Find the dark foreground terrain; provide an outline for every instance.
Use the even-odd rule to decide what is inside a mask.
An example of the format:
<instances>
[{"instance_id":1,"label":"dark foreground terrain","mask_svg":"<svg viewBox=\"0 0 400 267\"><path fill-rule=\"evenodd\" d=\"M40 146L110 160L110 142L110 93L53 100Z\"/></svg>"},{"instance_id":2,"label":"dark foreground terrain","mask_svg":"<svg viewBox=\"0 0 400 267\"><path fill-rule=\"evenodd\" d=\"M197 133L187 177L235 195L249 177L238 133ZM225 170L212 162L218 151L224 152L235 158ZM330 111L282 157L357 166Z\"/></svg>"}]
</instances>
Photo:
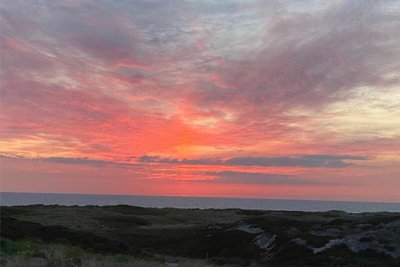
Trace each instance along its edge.
<instances>
[{"instance_id":1,"label":"dark foreground terrain","mask_svg":"<svg viewBox=\"0 0 400 267\"><path fill-rule=\"evenodd\" d=\"M239 266L380 266L400 266L400 213L373 213L351 214L338 211L316 212L256 211L234 209L222 210L212 209L202 210L198 209L146 208L122 205L116 206L56 206L34 205L29 206L1 207L1 266L212 266L216 265Z\"/></svg>"}]
</instances>

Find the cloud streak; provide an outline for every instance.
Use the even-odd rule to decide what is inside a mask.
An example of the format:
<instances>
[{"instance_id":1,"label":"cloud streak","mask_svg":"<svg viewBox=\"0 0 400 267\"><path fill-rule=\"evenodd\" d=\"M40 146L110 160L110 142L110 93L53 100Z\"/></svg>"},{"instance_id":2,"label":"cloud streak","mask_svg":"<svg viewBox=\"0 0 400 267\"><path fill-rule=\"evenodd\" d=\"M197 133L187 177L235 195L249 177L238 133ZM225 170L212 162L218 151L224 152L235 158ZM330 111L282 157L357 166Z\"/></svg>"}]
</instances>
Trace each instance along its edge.
<instances>
[{"instance_id":1,"label":"cloud streak","mask_svg":"<svg viewBox=\"0 0 400 267\"><path fill-rule=\"evenodd\" d=\"M232 171L223 171L221 172L209 172L205 173L216 178L207 181L219 183L249 184L270 185L314 185L333 184L326 181L307 179L299 177L292 175L288 175L268 173L240 172Z\"/></svg>"},{"instance_id":2,"label":"cloud streak","mask_svg":"<svg viewBox=\"0 0 400 267\"><path fill-rule=\"evenodd\" d=\"M39 161L59 164L76 165L83 165L96 166L103 167L108 165L111 166L126 166L126 167L135 165L135 163L126 161L127 162L119 162L107 160L97 159L93 159L85 157L51 157L33 158L29 158L22 156L12 156L4 155L0 154L0 158L18 160L26 160Z\"/></svg>"},{"instance_id":3,"label":"cloud streak","mask_svg":"<svg viewBox=\"0 0 400 267\"><path fill-rule=\"evenodd\" d=\"M200 165L215 165L238 166L252 166L269 167L273 166L290 167L313 167L336 168L351 166L353 164L344 161L346 160L361 161L368 160L368 157L362 156L340 155L305 155L286 157L238 157L226 159L214 159L210 158L196 159L186 159L164 158L156 156L146 156L140 156L139 161L145 163L158 163L177 164Z\"/></svg>"}]
</instances>

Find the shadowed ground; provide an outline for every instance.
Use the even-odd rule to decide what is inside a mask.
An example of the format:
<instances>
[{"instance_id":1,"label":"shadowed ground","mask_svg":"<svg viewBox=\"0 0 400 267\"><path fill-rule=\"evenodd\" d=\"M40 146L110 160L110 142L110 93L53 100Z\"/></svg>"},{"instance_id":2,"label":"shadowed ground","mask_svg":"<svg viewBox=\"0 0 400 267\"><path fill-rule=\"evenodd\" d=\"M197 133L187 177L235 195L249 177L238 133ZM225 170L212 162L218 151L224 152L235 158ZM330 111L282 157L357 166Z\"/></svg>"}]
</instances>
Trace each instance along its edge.
<instances>
[{"instance_id":1,"label":"shadowed ground","mask_svg":"<svg viewBox=\"0 0 400 267\"><path fill-rule=\"evenodd\" d=\"M222 264L240 266L400 266L400 213L373 213L351 214L339 211L317 212L258 211L234 209L221 210L213 209L202 210L198 209L146 208L122 205L116 206L55 206L35 205L29 206L1 207L1 237L2 261L10 263L19 246L29 244L37 249L25 251L25 255L31 258L46 260L45 254L37 252L48 249L48 244L63 244L63 251L77 248L81 252L70 257L75 262L73 266L89 266L82 259L82 255L91 255L100 262L107 261L100 255L110 255L128 257L149 261L151 265L136 265L141 266L181 266L191 259L201 261L190 265ZM109 266L134 266L130 258L131 264Z\"/></svg>"}]
</instances>

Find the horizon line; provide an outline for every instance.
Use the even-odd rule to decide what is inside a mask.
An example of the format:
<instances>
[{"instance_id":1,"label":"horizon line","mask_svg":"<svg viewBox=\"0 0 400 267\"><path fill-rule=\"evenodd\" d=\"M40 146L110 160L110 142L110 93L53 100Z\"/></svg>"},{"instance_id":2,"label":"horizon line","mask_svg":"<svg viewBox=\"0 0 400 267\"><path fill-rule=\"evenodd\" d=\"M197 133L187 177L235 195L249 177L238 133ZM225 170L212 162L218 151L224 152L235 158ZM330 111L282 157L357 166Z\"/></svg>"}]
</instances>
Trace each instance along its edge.
<instances>
[{"instance_id":1,"label":"horizon line","mask_svg":"<svg viewBox=\"0 0 400 267\"><path fill-rule=\"evenodd\" d=\"M69 195L80 195L103 196L119 196L132 197L136 196L141 197L160 197L183 198L198 198L202 199L206 198L223 199L233 199L256 200L269 200L292 201L299 201L322 202L326 202L359 203L363 203L384 204L400 204L400 202L380 201L372 201L350 200L335 200L313 199L301 199L279 198L262 198L240 197L232 197L210 196L201 196L179 195L152 195L130 194L118 194L112 193L114 194L98 193L83 193L61 192L19 192L1 191L0 189L0 194L6 193L23 194L38 194Z\"/></svg>"}]
</instances>

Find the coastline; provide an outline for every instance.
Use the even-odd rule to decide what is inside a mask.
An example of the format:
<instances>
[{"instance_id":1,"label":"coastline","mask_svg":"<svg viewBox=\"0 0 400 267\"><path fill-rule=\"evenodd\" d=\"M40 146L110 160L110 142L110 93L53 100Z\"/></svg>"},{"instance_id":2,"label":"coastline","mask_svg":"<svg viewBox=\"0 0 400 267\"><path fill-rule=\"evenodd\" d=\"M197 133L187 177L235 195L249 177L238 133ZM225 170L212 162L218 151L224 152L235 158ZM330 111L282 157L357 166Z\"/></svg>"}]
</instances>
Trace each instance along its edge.
<instances>
[{"instance_id":1,"label":"coastline","mask_svg":"<svg viewBox=\"0 0 400 267\"><path fill-rule=\"evenodd\" d=\"M319 200L274 199L229 198L203 197L156 196L136 195L83 194L55 193L30 193L0 192L0 205L4 206L27 205L37 204L56 205L77 206L94 205L104 206L111 205L131 205L152 208L197 208L204 209L213 208L224 209L237 208L255 210L275 210L298 211L308 211L313 212L335 210L341 210L354 213L367 212L400 212L400 203L384 202L337 201Z\"/></svg>"}]
</instances>

